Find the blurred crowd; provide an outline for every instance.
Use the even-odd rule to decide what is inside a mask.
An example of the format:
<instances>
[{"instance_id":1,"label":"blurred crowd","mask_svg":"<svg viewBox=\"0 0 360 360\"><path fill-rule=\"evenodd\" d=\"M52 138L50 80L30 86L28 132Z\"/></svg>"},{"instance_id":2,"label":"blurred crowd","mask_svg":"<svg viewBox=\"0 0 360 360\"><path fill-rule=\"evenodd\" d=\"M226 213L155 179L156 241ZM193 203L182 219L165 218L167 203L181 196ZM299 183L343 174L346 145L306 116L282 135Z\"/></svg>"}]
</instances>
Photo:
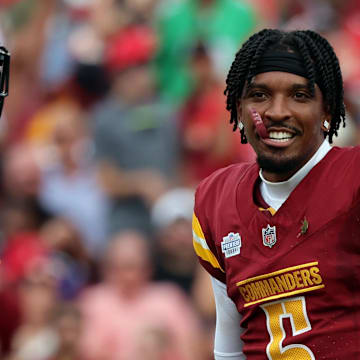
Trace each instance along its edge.
<instances>
[{"instance_id":1,"label":"blurred crowd","mask_svg":"<svg viewBox=\"0 0 360 360\"><path fill-rule=\"evenodd\" d=\"M193 253L191 225L194 190L199 181L219 167L255 158L251 148L240 144L240 135L232 133L225 107L224 86L227 71L238 48L254 32L267 26L287 29L314 29L327 37L339 55L346 88L347 124L336 141L339 146L360 144L360 5L356 0L8 0L0 0L1 41L11 52L10 96L6 100L0 124L0 358L10 360L211 360L215 311L208 277L199 267Z\"/></svg>"}]
</instances>

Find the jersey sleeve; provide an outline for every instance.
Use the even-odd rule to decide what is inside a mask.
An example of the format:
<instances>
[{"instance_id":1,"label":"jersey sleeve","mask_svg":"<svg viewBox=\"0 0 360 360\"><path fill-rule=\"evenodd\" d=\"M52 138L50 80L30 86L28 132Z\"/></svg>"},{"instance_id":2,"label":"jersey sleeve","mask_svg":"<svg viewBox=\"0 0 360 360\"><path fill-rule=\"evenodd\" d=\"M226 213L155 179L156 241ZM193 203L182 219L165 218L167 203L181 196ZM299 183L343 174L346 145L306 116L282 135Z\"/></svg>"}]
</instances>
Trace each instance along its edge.
<instances>
[{"instance_id":1,"label":"jersey sleeve","mask_svg":"<svg viewBox=\"0 0 360 360\"><path fill-rule=\"evenodd\" d=\"M218 255L214 241L212 240L211 233L210 229L207 223L205 214L201 208L201 202L198 195L199 189L198 189L195 196L195 205L193 217L192 221L193 243L194 249L200 263L210 275L222 282L226 284L226 277L225 273L222 259Z\"/></svg>"},{"instance_id":2,"label":"jersey sleeve","mask_svg":"<svg viewBox=\"0 0 360 360\"><path fill-rule=\"evenodd\" d=\"M240 327L241 316L237 309L235 304L228 295L226 285L211 277L212 284L216 308L216 326L214 344L214 356L215 360L246 360L245 356L242 351L243 347L243 343L240 338L241 334L243 333L244 329Z\"/></svg>"}]
</instances>

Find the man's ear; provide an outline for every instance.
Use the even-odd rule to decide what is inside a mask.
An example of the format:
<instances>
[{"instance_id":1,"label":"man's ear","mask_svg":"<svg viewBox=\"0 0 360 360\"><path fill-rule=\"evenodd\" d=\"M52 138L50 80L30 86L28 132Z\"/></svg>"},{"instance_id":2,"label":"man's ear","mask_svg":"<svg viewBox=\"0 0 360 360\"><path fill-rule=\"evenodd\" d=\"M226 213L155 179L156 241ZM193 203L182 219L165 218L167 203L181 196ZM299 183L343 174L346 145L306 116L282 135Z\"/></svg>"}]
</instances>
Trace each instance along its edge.
<instances>
[{"instance_id":1,"label":"man's ear","mask_svg":"<svg viewBox=\"0 0 360 360\"><path fill-rule=\"evenodd\" d=\"M237 113L238 127L240 131L243 130L244 126L242 120L242 108L240 104L238 103L237 109Z\"/></svg>"},{"instance_id":2,"label":"man's ear","mask_svg":"<svg viewBox=\"0 0 360 360\"><path fill-rule=\"evenodd\" d=\"M323 114L322 116L321 123L321 127L324 132L329 132L331 125L331 120L332 116L331 115L330 106L326 104L324 104Z\"/></svg>"},{"instance_id":3,"label":"man's ear","mask_svg":"<svg viewBox=\"0 0 360 360\"><path fill-rule=\"evenodd\" d=\"M322 120L322 122L321 127L324 132L329 132L331 125L331 119L327 116L325 116Z\"/></svg>"},{"instance_id":4,"label":"man's ear","mask_svg":"<svg viewBox=\"0 0 360 360\"><path fill-rule=\"evenodd\" d=\"M242 121L242 117L243 113L242 112L243 104L240 98L237 102L237 112L238 128L240 131L241 138L241 142L242 144L246 144L248 142L246 137L245 132L244 125Z\"/></svg>"},{"instance_id":5,"label":"man's ear","mask_svg":"<svg viewBox=\"0 0 360 360\"><path fill-rule=\"evenodd\" d=\"M322 117L321 122L322 122L321 127L324 132L329 132L331 125L331 118L332 118L330 110L330 106L324 104L324 113Z\"/></svg>"}]
</instances>

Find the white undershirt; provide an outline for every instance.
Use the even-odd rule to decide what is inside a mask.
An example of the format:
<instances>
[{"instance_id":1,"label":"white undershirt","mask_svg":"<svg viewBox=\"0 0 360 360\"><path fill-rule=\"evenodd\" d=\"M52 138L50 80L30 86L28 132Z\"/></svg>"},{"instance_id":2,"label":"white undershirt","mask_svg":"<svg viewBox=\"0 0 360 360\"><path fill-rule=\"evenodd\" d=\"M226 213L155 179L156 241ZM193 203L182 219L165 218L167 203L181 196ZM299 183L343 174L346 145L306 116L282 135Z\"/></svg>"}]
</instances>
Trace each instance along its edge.
<instances>
[{"instance_id":1,"label":"white undershirt","mask_svg":"<svg viewBox=\"0 0 360 360\"><path fill-rule=\"evenodd\" d=\"M260 168L259 175L261 179L260 188L261 194L266 203L277 211L286 200L294 189L309 172L320 160L324 158L327 153L331 150L331 147L327 140L325 140L314 155L313 155L309 161L288 180L281 182L270 182L265 179L262 174L262 170Z\"/></svg>"},{"instance_id":2,"label":"white undershirt","mask_svg":"<svg viewBox=\"0 0 360 360\"><path fill-rule=\"evenodd\" d=\"M216 325L214 347L214 352L215 360L244 360L246 359L242 351L242 344L240 337L243 330L239 325L241 317L233 301L228 296L225 284L212 277L212 283L216 306ZM261 179L260 188L261 195L267 204L277 211L286 200L294 189L309 172L332 148L326 139L309 161L297 172L289 179L283 182L274 183L265 180L260 169L259 175Z\"/></svg>"}]
</instances>

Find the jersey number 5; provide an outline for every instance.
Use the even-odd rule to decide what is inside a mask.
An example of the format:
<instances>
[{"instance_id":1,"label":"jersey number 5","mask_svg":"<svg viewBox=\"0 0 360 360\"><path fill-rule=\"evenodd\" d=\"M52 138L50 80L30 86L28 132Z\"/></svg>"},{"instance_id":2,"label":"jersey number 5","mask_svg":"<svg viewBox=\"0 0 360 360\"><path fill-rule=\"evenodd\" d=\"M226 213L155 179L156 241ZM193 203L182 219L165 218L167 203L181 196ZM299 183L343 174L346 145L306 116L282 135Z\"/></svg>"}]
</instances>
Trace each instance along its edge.
<instances>
[{"instance_id":1,"label":"jersey number 5","mask_svg":"<svg viewBox=\"0 0 360 360\"><path fill-rule=\"evenodd\" d=\"M286 300L273 302L261 306L266 315L267 327L270 337L270 341L266 349L268 360L294 360L298 359L307 360L315 360L314 354L312 352L307 346L300 344L293 344L282 347L282 343L286 336L283 324L283 318L290 318L292 333L295 336L311 330L311 325L307 316L305 298L303 297L291 298Z\"/></svg>"}]
</instances>

